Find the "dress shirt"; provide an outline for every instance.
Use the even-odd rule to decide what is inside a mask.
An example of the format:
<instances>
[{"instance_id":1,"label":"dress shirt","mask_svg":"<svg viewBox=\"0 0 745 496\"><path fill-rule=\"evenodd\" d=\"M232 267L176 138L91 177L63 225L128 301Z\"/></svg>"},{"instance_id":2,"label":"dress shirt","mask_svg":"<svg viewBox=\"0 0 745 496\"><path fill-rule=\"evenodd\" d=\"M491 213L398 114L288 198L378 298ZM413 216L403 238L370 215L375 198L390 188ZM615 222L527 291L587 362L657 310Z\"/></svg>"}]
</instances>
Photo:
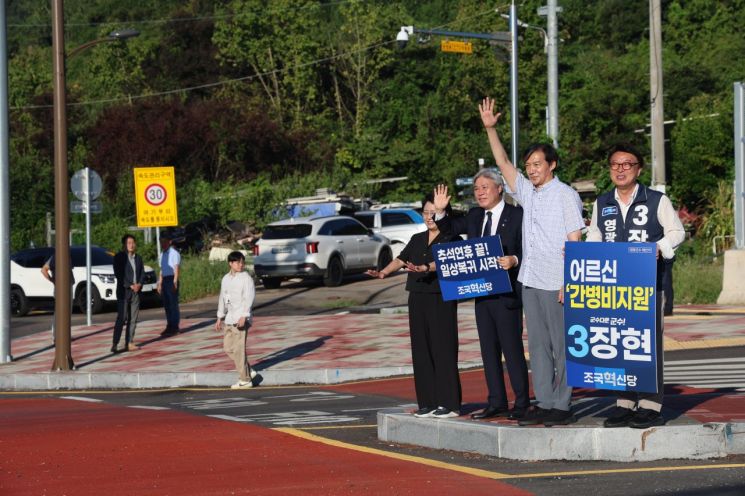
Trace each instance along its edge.
<instances>
[{"instance_id":1,"label":"dress shirt","mask_svg":"<svg viewBox=\"0 0 745 496\"><path fill-rule=\"evenodd\" d=\"M582 203L576 191L555 177L547 183L537 188L519 171L516 178L516 191L512 192L507 184L506 189L524 209L522 248L522 257L518 279L524 286L545 290L558 291L563 285L563 249L569 233L585 228L582 216Z\"/></svg>"},{"instance_id":2,"label":"dress shirt","mask_svg":"<svg viewBox=\"0 0 745 496\"><path fill-rule=\"evenodd\" d=\"M162 252L160 260L161 274L164 277L175 276L175 267L179 266L181 259L180 255L178 251L172 247L169 247L169 249Z\"/></svg>"},{"instance_id":3,"label":"dress shirt","mask_svg":"<svg viewBox=\"0 0 745 496\"><path fill-rule=\"evenodd\" d=\"M488 217L485 212L492 212L491 233L484 233L484 235L492 236L496 234L498 228L501 215L504 209L504 200L500 200L500 202L491 209L484 211L484 218L482 222L481 230L482 234Z\"/></svg>"},{"instance_id":4,"label":"dress shirt","mask_svg":"<svg viewBox=\"0 0 745 496\"><path fill-rule=\"evenodd\" d=\"M245 317L249 322L251 318L251 310L255 296L255 286L252 279L248 273L246 271L235 273L230 272L224 276L222 280L217 315L218 319L225 319L225 323L229 325L236 325L241 317Z\"/></svg>"},{"instance_id":5,"label":"dress shirt","mask_svg":"<svg viewBox=\"0 0 745 496\"><path fill-rule=\"evenodd\" d=\"M128 251L127 256L132 269L133 275L133 284L137 284L138 283L137 278L137 273L135 261L135 254L130 254Z\"/></svg>"}]
</instances>

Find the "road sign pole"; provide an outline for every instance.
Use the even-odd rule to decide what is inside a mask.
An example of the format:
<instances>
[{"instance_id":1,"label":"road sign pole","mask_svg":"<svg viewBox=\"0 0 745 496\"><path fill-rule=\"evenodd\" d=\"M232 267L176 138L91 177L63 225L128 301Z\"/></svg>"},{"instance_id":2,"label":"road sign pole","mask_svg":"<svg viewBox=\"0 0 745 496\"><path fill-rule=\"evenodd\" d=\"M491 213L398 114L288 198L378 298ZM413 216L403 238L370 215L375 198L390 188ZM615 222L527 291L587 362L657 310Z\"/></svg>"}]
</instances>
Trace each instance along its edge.
<instances>
[{"instance_id":1,"label":"road sign pole","mask_svg":"<svg viewBox=\"0 0 745 496\"><path fill-rule=\"evenodd\" d=\"M158 260L160 261L161 254L160 239L160 231L159 226L156 226L156 238L155 242L157 247L157 252Z\"/></svg>"},{"instance_id":2,"label":"road sign pole","mask_svg":"<svg viewBox=\"0 0 745 496\"><path fill-rule=\"evenodd\" d=\"M86 257L86 318L87 326L92 326L91 281L91 191L90 170L87 166L84 170L85 193L85 201Z\"/></svg>"}]
</instances>

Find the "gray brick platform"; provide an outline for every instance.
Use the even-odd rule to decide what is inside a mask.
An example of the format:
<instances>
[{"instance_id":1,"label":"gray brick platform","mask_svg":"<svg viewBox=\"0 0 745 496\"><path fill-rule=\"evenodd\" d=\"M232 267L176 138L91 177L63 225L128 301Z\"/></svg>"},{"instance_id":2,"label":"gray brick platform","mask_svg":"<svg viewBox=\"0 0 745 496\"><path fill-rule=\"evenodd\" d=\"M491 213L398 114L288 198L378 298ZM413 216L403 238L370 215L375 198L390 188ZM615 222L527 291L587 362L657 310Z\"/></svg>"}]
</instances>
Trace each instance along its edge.
<instances>
[{"instance_id":1,"label":"gray brick platform","mask_svg":"<svg viewBox=\"0 0 745 496\"><path fill-rule=\"evenodd\" d=\"M745 453L745 422L700 422L685 416L679 416L665 425L644 430L627 428L606 429L602 427L602 416L594 416L613 406L608 398L586 398L575 403L575 410L594 411L592 415L582 416L576 424L548 428L541 426L519 427L516 422L503 421L497 422L473 421L467 416L449 419L418 418L401 410L387 410L378 412L378 437L381 441L479 454L517 460L599 460L627 462L666 459L705 459Z\"/></svg>"}]
</instances>

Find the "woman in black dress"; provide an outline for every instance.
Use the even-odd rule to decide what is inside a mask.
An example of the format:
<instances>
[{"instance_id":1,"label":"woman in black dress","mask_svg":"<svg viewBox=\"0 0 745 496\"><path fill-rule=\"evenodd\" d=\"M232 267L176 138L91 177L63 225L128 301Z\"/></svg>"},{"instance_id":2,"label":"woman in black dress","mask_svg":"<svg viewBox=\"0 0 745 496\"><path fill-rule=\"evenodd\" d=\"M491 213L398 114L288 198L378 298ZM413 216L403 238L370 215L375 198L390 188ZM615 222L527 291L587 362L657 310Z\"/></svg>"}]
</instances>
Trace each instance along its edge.
<instances>
[{"instance_id":1,"label":"woman in black dress","mask_svg":"<svg viewBox=\"0 0 745 496\"><path fill-rule=\"evenodd\" d=\"M369 275L382 279L403 268L409 272L406 287L409 292L408 306L415 386L419 409L413 414L418 417L428 417L445 418L458 416L462 398L458 367L457 301L443 301L437 277L431 245L451 241L450 237L440 232L434 221L435 210L432 194L428 194L423 201L423 215L428 230L414 235L398 257L380 271L370 270Z\"/></svg>"}]
</instances>

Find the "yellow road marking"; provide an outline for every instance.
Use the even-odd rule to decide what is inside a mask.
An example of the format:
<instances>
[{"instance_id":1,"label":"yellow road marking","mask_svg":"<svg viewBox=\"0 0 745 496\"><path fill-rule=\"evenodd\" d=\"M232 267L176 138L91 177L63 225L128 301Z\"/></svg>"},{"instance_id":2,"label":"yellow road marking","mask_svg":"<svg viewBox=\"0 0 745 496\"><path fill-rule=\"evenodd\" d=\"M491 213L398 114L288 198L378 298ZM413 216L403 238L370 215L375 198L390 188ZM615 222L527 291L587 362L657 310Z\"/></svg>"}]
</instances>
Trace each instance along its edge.
<instances>
[{"instance_id":1,"label":"yellow road marking","mask_svg":"<svg viewBox=\"0 0 745 496\"><path fill-rule=\"evenodd\" d=\"M708 313L710 314L741 315L745 312L745 307L723 308L706 308L696 309L683 307L675 310L675 315L665 317L666 319L670 318L674 318L679 316L683 317L691 315L700 315Z\"/></svg>"},{"instance_id":2,"label":"yellow road marking","mask_svg":"<svg viewBox=\"0 0 745 496\"><path fill-rule=\"evenodd\" d=\"M681 466L648 467L640 468L618 469L573 471L518 474L510 475L506 478L522 479L529 478L536 478L559 477L575 476L598 475L614 474L633 473L658 472L696 470L716 469L737 468L745 468L745 463L741 464L721 464L703 465Z\"/></svg>"},{"instance_id":3,"label":"yellow road marking","mask_svg":"<svg viewBox=\"0 0 745 496\"><path fill-rule=\"evenodd\" d=\"M699 470L712 470L732 468L745 468L745 463L733 464L723 464L680 466L646 467L642 468L588 470L553 472L543 472L519 474L511 474L461 466L444 462L362 446L326 438L296 428L274 428L273 430L281 432L311 441L342 448L420 464L463 473L480 477L499 480L560 477L636 473Z\"/></svg>"},{"instance_id":4,"label":"yellow road marking","mask_svg":"<svg viewBox=\"0 0 745 496\"><path fill-rule=\"evenodd\" d=\"M322 430L343 429L366 428L376 428L379 426L376 424L365 424L361 425L342 425L328 426L308 427L297 429L303 431Z\"/></svg>"},{"instance_id":5,"label":"yellow road marking","mask_svg":"<svg viewBox=\"0 0 745 496\"><path fill-rule=\"evenodd\" d=\"M438 461L409 455L385 451L379 449L356 445L319 436L293 428L275 428L274 430L298 437L304 439L328 445L352 450L420 464L445 469L451 470L476 476L492 479L498 479L509 477L507 474L479 469L460 466Z\"/></svg>"}]
</instances>

